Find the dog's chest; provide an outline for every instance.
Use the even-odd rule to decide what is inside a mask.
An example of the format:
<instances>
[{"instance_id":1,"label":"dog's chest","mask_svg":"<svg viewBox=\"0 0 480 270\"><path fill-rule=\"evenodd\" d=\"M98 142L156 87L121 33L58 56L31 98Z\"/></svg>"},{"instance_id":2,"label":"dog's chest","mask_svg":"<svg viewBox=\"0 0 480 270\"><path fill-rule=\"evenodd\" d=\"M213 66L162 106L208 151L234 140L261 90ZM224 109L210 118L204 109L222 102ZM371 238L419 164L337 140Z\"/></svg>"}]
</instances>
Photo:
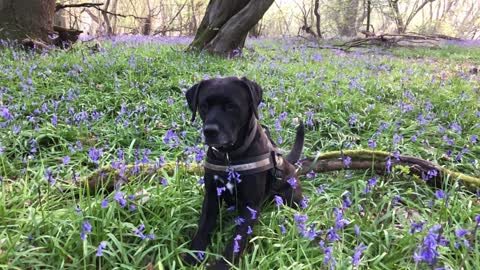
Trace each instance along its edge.
<instances>
[{"instance_id":1,"label":"dog's chest","mask_svg":"<svg viewBox=\"0 0 480 270\"><path fill-rule=\"evenodd\" d=\"M224 175L221 175L215 174L213 178L214 183L216 187L217 195L218 196L222 198L228 205L234 204L236 201L238 189L238 186L242 184L233 179L228 179L228 177Z\"/></svg>"}]
</instances>

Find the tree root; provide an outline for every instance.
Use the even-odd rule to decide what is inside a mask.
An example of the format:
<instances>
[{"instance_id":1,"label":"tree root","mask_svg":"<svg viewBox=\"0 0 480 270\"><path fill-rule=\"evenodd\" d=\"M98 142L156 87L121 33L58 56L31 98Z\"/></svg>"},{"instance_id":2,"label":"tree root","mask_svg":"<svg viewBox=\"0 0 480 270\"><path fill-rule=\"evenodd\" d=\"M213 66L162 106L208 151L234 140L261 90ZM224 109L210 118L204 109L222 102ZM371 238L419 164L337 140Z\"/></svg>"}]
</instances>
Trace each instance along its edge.
<instances>
[{"instance_id":1,"label":"tree root","mask_svg":"<svg viewBox=\"0 0 480 270\"><path fill-rule=\"evenodd\" d=\"M480 178L470 176L457 172L451 171L429 161L414 157L401 155L395 156L388 152L364 150L347 150L343 151L336 151L320 154L313 158L308 158L298 161L301 166L299 173L300 176L305 175L311 171L319 173L332 171L345 170L361 170L372 169L381 175L389 172L391 168L398 166L403 166L408 168L407 172L415 176L419 180L433 187L442 188L444 183L444 178L450 178L461 183L467 189L473 192L480 190ZM203 168L200 164L194 163L188 165L181 162L174 163L170 162L162 165L150 163L133 165L133 164L124 165L117 169L111 166L105 166L98 169L81 181L83 186L93 192L103 189L109 192L113 191L117 186L128 183L130 178L136 181L148 180L159 175L167 174L171 174L180 169L189 174L202 174ZM347 163L347 157L351 159Z\"/></svg>"}]
</instances>

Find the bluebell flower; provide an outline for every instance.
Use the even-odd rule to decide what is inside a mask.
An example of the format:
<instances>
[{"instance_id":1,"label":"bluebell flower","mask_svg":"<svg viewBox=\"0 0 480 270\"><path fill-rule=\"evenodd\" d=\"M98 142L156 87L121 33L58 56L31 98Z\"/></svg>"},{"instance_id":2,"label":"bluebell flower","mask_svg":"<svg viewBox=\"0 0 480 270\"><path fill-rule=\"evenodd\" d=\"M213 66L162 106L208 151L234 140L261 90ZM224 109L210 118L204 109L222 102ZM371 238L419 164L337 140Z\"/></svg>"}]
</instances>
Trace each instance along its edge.
<instances>
[{"instance_id":1,"label":"bluebell flower","mask_svg":"<svg viewBox=\"0 0 480 270\"><path fill-rule=\"evenodd\" d=\"M256 214L257 216L257 211L253 209L248 206L246 208L250 211L251 215L251 219L255 219L257 218Z\"/></svg>"},{"instance_id":2,"label":"bluebell flower","mask_svg":"<svg viewBox=\"0 0 480 270\"><path fill-rule=\"evenodd\" d=\"M240 225L244 223L245 221L245 219L241 217L237 217L239 218L236 218L234 222L236 223L234 224Z\"/></svg>"},{"instance_id":3,"label":"bluebell flower","mask_svg":"<svg viewBox=\"0 0 480 270\"><path fill-rule=\"evenodd\" d=\"M347 157L343 159L343 162L346 168L349 168L351 163L351 159L352 161L351 157L347 156Z\"/></svg>"},{"instance_id":4,"label":"bluebell flower","mask_svg":"<svg viewBox=\"0 0 480 270\"><path fill-rule=\"evenodd\" d=\"M168 181L164 178L162 176L161 180L161 184L164 186L168 186Z\"/></svg>"},{"instance_id":5,"label":"bluebell flower","mask_svg":"<svg viewBox=\"0 0 480 270\"><path fill-rule=\"evenodd\" d=\"M289 178L287 181L290 185L292 188L292 189L296 189L297 187L297 181L295 177L291 177L293 178Z\"/></svg>"},{"instance_id":6,"label":"bluebell flower","mask_svg":"<svg viewBox=\"0 0 480 270\"><path fill-rule=\"evenodd\" d=\"M352 258L352 263L354 266L358 266L360 264L360 260L363 252L364 251L368 248L362 243L359 244L359 245L355 247L355 248L354 254Z\"/></svg>"},{"instance_id":7,"label":"bluebell flower","mask_svg":"<svg viewBox=\"0 0 480 270\"><path fill-rule=\"evenodd\" d=\"M372 149L374 149L376 146L376 142L374 140L370 139L368 142L369 147Z\"/></svg>"},{"instance_id":8,"label":"bluebell flower","mask_svg":"<svg viewBox=\"0 0 480 270\"><path fill-rule=\"evenodd\" d=\"M217 196L221 196L222 194L226 189L225 187L217 187Z\"/></svg>"},{"instance_id":9,"label":"bluebell flower","mask_svg":"<svg viewBox=\"0 0 480 270\"><path fill-rule=\"evenodd\" d=\"M106 247L107 246L107 242L106 241L102 241L99 245L97 249L96 256L99 257L103 256L103 251Z\"/></svg>"},{"instance_id":10,"label":"bluebell flower","mask_svg":"<svg viewBox=\"0 0 480 270\"><path fill-rule=\"evenodd\" d=\"M107 208L108 206L108 199L106 198L102 200L101 203L101 208Z\"/></svg>"},{"instance_id":11,"label":"bluebell flower","mask_svg":"<svg viewBox=\"0 0 480 270\"><path fill-rule=\"evenodd\" d=\"M279 195L274 195L274 199L277 206L279 206L283 205L283 201L282 197L278 196Z\"/></svg>"},{"instance_id":12,"label":"bluebell flower","mask_svg":"<svg viewBox=\"0 0 480 270\"><path fill-rule=\"evenodd\" d=\"M122 208L126 206L126 200L124 198L125 193L123 192L116 192L114 196L114 201L115 199Z\"/></svg>"},{"instance_id":13,"label":"bluebell flower","mask_svg":"<svg viewBox=\"0 0 480 270\"><path fill-rule=\"evenodd\" d=\"M239 242L242 238L241 235L237 234L234 239L234 253L239 253L240 249L240 246L238 240Z\"/></svg>"},{"instance_id":14,"label":"bluebell flower","mask_svg":"<svg viewBox=\"0 0 480 270\"><path fill-rule=\"evenodd\" d=\"M358 226L358 225L355 224L354 226L354 230L357 238L359 238L361 234L360 229Z\"/></svg>"},{"instance_id":15,"label":"bluebell flower","mask_svg":"<svg viewBox=\"0 0 480 270\"><path fill-rule=\"evenodd\" d=\"M425 222L424 224L424 222L415 223L417 222L413 222L409 225L411 226L410 233L413 234L416 232L420 232L423 231L424 227Z\"/></svg>"},{"instance_id":16,"label":"bluebell flower","mask_svg":"<svg viewBox=\"0 0 480 270\"><path fill-rule=\"evenodd\" d=\"M91 233L92 229L92 227L88 220L86 220L82 223L82 227L80 232L81 238L82 241L86 239L88 234Z\"/></svg>"}]
</instances>

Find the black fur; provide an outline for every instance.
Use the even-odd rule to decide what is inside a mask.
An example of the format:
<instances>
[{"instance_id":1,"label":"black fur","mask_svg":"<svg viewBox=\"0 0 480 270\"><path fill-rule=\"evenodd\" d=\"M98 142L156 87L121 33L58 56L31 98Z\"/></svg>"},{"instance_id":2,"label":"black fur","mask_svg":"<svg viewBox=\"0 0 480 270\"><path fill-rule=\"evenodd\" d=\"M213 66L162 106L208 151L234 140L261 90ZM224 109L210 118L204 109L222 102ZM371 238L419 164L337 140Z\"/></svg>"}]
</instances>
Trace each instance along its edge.
<instances>
[{"instance_id":1,"label":"black fur","mask_svg":"<svg viewBox=\"0 0 480 270\"><path fill-rule=\"evenodd\" d=\"M208 157L221 160L225 157L225 153L237 153L228 156L231 161L240 160L261 155L270 152L268 130L263 131L256 122L258 118L257 108L262 98L262 89L258 84L245 78L228 77L205 80L193 86L186 92L186 98L193 115L192 122L198 109L202 122L206 144L210 146L207 153ZM268 171L247 175L241 175L241 182L233 181L232 191L225 189L221 195L221 201L217 197L217 188L227 187L227 175L222 173L216 174L206 172L204 177L205 183L205 195L197 231L191 243L190 249L194 252L205 251L210 241L212 233L216 226L220 206L222 202L229 206L235 206L238 213L244 222L236 226L235 232L227 245L223 254L224 260L220 260L209 266L209 269L230 269L229 264L235 264L248 242L248 236L247 232L258 220L262 203L266 200L271 200L274 195L281 196L285 203L290 203L294 207L303 200L300 183L298 179L294 189L287 180L296 176L296 169L292 164L298 160L302 151L304 139L304 127L302 122L297 129L295 142L292 150L284 160L282 168L283 174L282 179L277 179ZM200 264L199 258L186 253L182 259L189 264ZM246 139L251 132L255 132L253 140L245 150L238 153L234 150L242 149ZM251 215L256 210L256 219ZM219 150L215 152L212 147Z\"/></svg>"}]
</instances>

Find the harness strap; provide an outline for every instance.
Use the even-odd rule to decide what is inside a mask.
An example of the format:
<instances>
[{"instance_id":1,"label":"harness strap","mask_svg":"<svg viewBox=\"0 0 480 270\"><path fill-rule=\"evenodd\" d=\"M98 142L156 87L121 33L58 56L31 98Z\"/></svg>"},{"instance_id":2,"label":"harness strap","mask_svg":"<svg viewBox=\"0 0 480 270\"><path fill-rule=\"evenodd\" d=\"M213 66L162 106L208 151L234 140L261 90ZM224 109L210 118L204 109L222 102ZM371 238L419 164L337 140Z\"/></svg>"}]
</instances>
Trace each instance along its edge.
<instances>
[{"instance_id":1,"label":"harness strap","mask_svg":"<svg viewBox=\"0 0 480 270\"><path fill-rule=\"evenodd\" d=\"M226 160L220 160L212 158L208 156L207 157L204 163L205 170L214 173L228 173L229 170L233 170L239 172L243 175L253 174L274 169L277 174L282 172L278 169L283 167L283 160L278 150L272 144L269 139L267 140L268 148L268 152L264 154L239 160L234 160L232 161L228 160L228 156L233 157L237 154L241 154L249 147L255 136L258 129L262 136L268 137L263 129L254 118L253 121L255 126L252 130L241 147L227 154Z\"/></svg>"}]
</instances>

